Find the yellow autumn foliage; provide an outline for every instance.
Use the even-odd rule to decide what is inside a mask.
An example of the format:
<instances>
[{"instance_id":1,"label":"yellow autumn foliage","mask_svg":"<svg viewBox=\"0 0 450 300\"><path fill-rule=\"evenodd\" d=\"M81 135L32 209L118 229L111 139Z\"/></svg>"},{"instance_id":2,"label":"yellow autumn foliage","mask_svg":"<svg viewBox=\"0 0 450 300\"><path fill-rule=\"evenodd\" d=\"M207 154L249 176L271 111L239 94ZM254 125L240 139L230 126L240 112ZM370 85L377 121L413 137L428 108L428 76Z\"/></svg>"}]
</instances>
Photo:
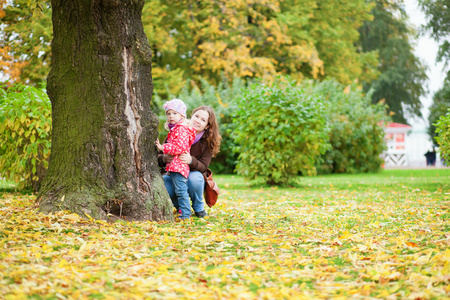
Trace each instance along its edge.
<instances>
[{"instance_id":1,"label":"yellow autumn foliage","mask_svg":"<svg viewBox=\"0 0 450 300\"><path fill-rule=\"evenodd\" d=\"M222 191L217 205L208 210L209 217L180 223L132 222L109 223L84 218L66 211L47 215L38 213L35 204L35 196L6 193L0 193L0 299L56 298L61 299L349 299L448 299L450 294L450 235L447 229L450 225L448 184L450 173L448 169L429 169L425 170L387 170L380 174L302 177L302 188L251 188L237 176L216 176ZM5 182L0 181L0 186L5 188Z\"/></svg>"},{"instance_id":2,"label":"yellow autumn foliage","mask_svg":"<svg viewBox=\"0 0 450 300\"><path fill-rule=\"evenodd\" d=\"M357 27L365 20L370 19L370 6L364 1L347 1L332 7L333 1L302 0L282 1L273 0L233 1L221 1L205 0L200 3L195 1L173 2L161 0L147 2L144 8L143 24L156 53L155 66L160 68L169 65L172 70L179 68L183 70L184 78L191 78L197 80L202 77L214 84L219 82L223 75L230 80L234 77L256 77L269 79L281 74L288 75L298 79L333 76L344 82L362 78L367 78L375 61L368 62L364 55L358 53L353 45L358 39ZM323 6L329 8L329 12L323 13ZM172 45L167 51L167 44ZM332 47L327 49L329 43Z\"/></svg>"}]
</instances>

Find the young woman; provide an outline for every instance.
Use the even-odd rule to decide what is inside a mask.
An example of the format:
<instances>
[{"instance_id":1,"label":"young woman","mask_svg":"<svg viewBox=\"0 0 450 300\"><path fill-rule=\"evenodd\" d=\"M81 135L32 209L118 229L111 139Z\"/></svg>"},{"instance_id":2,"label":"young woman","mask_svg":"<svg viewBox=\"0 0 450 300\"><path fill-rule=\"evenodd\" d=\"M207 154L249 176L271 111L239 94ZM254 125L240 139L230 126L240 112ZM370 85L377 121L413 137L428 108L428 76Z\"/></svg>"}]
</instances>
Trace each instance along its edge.
<instances>
[{"instance_id":1,"label":"young woman","mask_svg":"<svg viewBox=\"0 0 450 300\"><path fill-rule=\"evenodd\" d=\"M215 114L211 107L205 106L201 106L193 110L191 118L191 126L193 126L196 132L195 140L191 147L190 152L186 152L178 156L180 161L189 165L190 171L188 178L188 191L196 217L204 218L207 214L204 205L203 199L204 185L205 183L203 175L206 171L213 157L219 152L221 139L217 121ZM175 190L170 176L164 175L164 182L173 204L178 211L180 207L179 200L175 194ZM166 164L172 162L173 156L168 154L163 154L161 151L158 156L158 160L160 167L165 168Z\"/></svg>"}]
</instances>

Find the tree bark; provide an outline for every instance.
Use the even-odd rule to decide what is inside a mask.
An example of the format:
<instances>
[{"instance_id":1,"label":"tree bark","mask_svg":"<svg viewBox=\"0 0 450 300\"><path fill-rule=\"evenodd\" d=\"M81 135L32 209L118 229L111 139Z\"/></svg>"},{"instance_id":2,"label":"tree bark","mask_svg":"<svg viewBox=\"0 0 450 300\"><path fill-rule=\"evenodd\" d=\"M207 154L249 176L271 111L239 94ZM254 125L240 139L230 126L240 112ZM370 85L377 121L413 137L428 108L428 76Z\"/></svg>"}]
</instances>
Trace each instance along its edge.
<instances>
[{"instance_id":1,"label":"tree bark","mask_svg":"<svg viewBox=\"0 0 450 300\"><path fill-rule=\"evenodd\" d=\"M144 0L52 0L52 15L54 35L52 43L52 66L47 81L47 89L52 105L52 147L48 171L37 199L41 212L68 210L84 216L88 215L98 220L120 215L129 220L173 220L171 203L158 168L156 149L154 143L157 137L158 118L150 109L152 92L151 61L151 50L141 23L141 16Z\"/></svg>"}]
</instances>

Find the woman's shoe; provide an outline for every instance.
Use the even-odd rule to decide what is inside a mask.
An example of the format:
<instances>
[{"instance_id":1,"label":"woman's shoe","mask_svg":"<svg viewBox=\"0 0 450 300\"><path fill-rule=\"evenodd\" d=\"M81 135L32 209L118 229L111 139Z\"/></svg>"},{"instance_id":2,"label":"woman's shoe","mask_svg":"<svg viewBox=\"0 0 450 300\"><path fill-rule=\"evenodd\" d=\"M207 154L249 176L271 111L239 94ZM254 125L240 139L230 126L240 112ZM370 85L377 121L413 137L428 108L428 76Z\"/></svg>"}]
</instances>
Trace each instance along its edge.
<instances>
[{"instance_id":1,"label":"woman's shoe","mask_svg":"<svg viewBox=\"0 0 450 300\"><path fill-rule=\"evenodd\" d=\"M195 215L200 218L203 218L207 216L207 214L205 210L199 212L195 212Z\"/></svg>"}]
</instances>

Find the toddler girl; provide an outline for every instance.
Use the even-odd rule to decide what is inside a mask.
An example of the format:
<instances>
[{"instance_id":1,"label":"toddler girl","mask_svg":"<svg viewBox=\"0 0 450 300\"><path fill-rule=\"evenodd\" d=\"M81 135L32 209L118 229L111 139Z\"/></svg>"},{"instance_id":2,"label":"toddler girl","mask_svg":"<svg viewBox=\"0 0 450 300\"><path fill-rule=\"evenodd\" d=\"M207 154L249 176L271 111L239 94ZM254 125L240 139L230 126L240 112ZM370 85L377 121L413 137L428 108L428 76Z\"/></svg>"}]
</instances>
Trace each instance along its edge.
<instances>
[{"instance_id":1,"label":"toddler girl","mask_svg":"<svg viewBox=\"0 0 450 300\"><path fill-rule=\"evenodd\" d=\"M188 164L182 163L178 156L184 152L188 152L195 139L196 131L186 119L186 106L182 100L178 99L174 99L165 103L163 107L165 111L167 119L165 126L169 131L168 135L164 144L160 144L159 140L156 141L157 148L165 154L169 154L174 156L171 162L166 165L166 170L172 181L181 211L180 219L186 219L190 218L191 213L189 196L188 191L188 177L190 169Z\"/></svg>"}]
</instances>

